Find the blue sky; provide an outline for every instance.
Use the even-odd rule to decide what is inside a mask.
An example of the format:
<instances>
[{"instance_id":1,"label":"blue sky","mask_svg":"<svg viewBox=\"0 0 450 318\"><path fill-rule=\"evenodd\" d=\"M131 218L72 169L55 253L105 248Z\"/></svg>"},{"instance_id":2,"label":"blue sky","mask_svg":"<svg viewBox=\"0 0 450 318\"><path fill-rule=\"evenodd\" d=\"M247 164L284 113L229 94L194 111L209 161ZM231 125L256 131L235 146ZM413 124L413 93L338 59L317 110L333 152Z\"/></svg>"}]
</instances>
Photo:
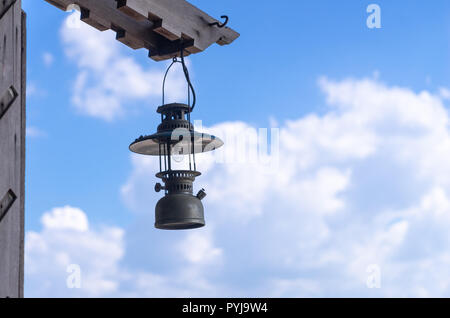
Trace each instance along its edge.
<instances>
[{"instance_id":1,"label":"blue sky","mask_svg":"<svg viewBox=\"0 0 450 318\"><path fill-rule=\"evenodd\" d=\"M237 138L246 132L262 128L280 128L280 165L271 168L259 163L210 163L211 156L200 159L199 170L205 174L195 182L198 187L205 185L208 195L205 204L208 226L195 232L161 232L153 229L153 209L160 195L153 193L157 165L151 159L131 156L127 145L139 135L154 132L159 119L154 110L160 103L160 81L167 64L150 61L145 50L133 51L116 43L112 31L101 33L82 25L80 29L67 28L68 15L43 1L22 0L28 16L28 56L26 222L27 239L25 296L288 296L450 296L450 242L445 225L450 225L450 181L447 164L450 157L450 133L448 129L450 8L449 1L280 1L275 8L272 1L239 1L215 2L203 0L191 1L214 17L229 14L231 26L242 34L231 46L215 46L188 59L198 99L194 117L203 121L204 127ZM67 265L80 264L83 282L82 289L66 288ZM367 6L373 2L381 7L382 29L367 29ZM381 270L382 288L366 288L367 268L375 263ZM182 77L176 71L171 79L171 99L184 96ZM137 89L133 80L143 84Z\"/></svg>"}]
</instances>

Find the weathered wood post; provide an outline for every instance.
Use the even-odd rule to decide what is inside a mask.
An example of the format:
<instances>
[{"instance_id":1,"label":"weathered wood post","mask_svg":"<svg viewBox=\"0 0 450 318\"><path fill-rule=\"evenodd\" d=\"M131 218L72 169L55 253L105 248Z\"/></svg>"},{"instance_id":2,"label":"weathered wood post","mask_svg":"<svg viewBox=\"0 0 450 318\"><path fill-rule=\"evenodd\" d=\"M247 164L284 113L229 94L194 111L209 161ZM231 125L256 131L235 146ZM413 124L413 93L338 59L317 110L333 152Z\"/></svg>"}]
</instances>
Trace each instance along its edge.
<instances>
[{"instance_id":1,"label":"weathered wood post","mask_svg":"<svg viewBox=\"0 0 450 318\"><path fill-rule=\"evenodd\" d=\"M25 136L26 132L25 117L26 61L26 34L25 15L21 8L21 0L1 0L0 5L0 297L23 297L24 249L24 191L25 169Z\"/></svg>"}]
</instances>

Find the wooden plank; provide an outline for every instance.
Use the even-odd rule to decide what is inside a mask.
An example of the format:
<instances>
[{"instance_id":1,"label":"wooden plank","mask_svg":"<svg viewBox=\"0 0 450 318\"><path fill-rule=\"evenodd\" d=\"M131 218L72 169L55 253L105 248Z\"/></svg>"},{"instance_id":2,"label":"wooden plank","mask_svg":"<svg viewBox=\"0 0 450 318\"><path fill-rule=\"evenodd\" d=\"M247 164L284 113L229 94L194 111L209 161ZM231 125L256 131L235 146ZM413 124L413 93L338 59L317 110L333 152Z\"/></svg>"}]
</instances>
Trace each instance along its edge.
<instances>
[{"instance_id":1,"label":"wooden plank","mask_svg":"<svg viewBox=\"0 0 450 318\"><path fill-rule=\"evenodd\" d=\"M185 0L132 0L135 1L140 1L142 6L148 10L150 16L156 16L163 20L161 28L168 27L168 32L171 32L170 28L177 30L176 34L179 38L181 33L198 42L194 45L201 50L206 49L210 45L219 41L229 44L239 37L238 33L227 27L223 28L211 27L210 24L218 21Z\"/></svg>"},{"instance_id":2,"label":"wooden plank","mask_svg":"<svg viewBox=\"0 0 450 318\"><path fill-rule=\"evenodd\" d=\"M25 71L24 48L26 39L24 35L25 29L21 7L21 0L17 0L8 6L0 8L4 10L0 22L0 94L4 93L5 100L10 103L0 119L0 263L0 298L9 297L23 297L23 268L24 214L25 132L25 98L24 94L25 78Z\"/></svg>"},{"instance_id":3,"label":"wooden plank","mask_svg":"<svg viewBox=\"0 0 450 318\"><path fill-rule=\"evenodd\" d=\"M131 2L131 6L127 5L127 1L125 0L117 0L117 8L124 13L129 16L138 21L142 21L147 20L148 16L148 11L147 13L144 7L143 7L141 2L132 0L128 1L129 5Z\"/></svg>"},{"instance_id":4,"label":"wooden plank","mask_svg":"<svg viewBox=\"0 0 450 318\"><path fill-rule=\"evenodd\" d=\"M215 43L222 45L230 44L240 36L237 32L227 27L219 28L210 24L218 21L184 0L60 0L45 0L63 10L75 2L81 8L83 21L102 31L110 28L117 33L116 39L134 49L144 48L149 49L151 58L158 61L172 58L179 53L180 47L176 45L182 39L192 44L186 48L186 55L202 52Z\"/></svg>"},{"instance_id":5,"label":"wooden plank","mask_svg":"<svg viewBox=\"0 0 450 318\"><path fill-rule=\"evenodd\" d=\"M158 33L172 41L179 40L182 36L181 30L177 30L173 25L170 25L168 17L172 15L163 8L158 7L146 0L117 0L117 8L123 12L136 20L140 21L148 19L154 22L153 31Z\"/></svg>"},{"instance_id":6,"label":"wooden plank","mask_svg":"<svg viewBox=\"0 0 450 318\"><path fill-rule=\"evenodd\" d=\"M68 4L66 4L66 1L52 0L46 0L46 1L55 6L61 10L66 11L68 7Z\"/></svg>"},{"instance_id":7,"label":"wooden plank","mask_svg":"<svg viewBox=\"0 0 450 318\"><path fill-rule=\"evenodd\" d=\"M100 31L105 31L111 28L111 24L106 20L102 19L102 18L91 13L90 10L82 7L80 8L81 12L81 16L80 19L84 22L95 28Z\"/></svg>"},{"instance_id":8,"label":"wooden plank","mask_svg":"<svg viewBox=\"0 0 450 318\"><path fill-rule=\"evenodd\" d=\"M20 185L19 183L20 191L19 206L20 212L19 219L19 226L20 232L18 236L20 240L19 271L18 289L20 298L24 298L24 256L25 234L25 180L26 158L26 106L27 60L27 29L26 24L27 18L26 14L22 9L21 16L21 95L21 104L20 151L20 156L21 160L20 167Z\"/></svg>"},{"instance_id":9,"label":"wooden plank","mask_svg":"<svg viewBox=\"0 0 450 318\"><path fill-rule=\"evenodd\" d=\"M191 47L185 48L192 53L197 53L205 50L214 43L222 45L230 44L240 36L237 32L227 27L223 28L211 27L210 24L218 21L185 0L118 0L118 8L123 12L139 20L147 18L155 22L154 31L172 41L182 38L189 39L193 39L194 43Z\"/></svg>"},{"instance_id":10,"label":"wooden plank","mask_svg":"<svg viewBox=\"0 0 450 318\"><path fill-rule=\"evenodd\" d=\"M126 45L135 50L139 49L144 48L145 45L144 42L139 39L140 38L135 37L129 33L122 29L118 29L116 32L116 39Z\"/></svg>"},{"instance_id":11,"label":"wooden plank","mask_svg":"<svg viewBox=\"0 0 450 318\"><path fill-rule=\"evenodd\" d=\"M89 18L86 22L91 25L95 24L94 20L96 20L97 24L117 32L117 30L125 30L128 38L138 39L144 43L144 47L150 50L155 50L159 46L169 42L157 34L149 31L153 26L152 22L148 20L139 22L116 9L117 5L114 0L79 0L75 3L83 10L89 10ZM65 10L74 3L74 0L45 0L48 2L63 10ZM118 38L123 39L120 35Z\"/></svg>"}]
</instances>

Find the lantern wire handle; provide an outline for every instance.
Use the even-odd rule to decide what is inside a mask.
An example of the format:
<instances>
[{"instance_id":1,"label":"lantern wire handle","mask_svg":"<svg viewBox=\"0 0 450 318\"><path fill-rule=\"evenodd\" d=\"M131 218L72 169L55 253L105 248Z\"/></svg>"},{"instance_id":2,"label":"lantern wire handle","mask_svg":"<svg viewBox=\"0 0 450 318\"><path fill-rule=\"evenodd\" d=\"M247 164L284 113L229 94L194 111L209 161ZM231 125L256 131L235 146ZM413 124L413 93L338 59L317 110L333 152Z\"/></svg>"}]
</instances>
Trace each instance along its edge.
<instances>
[{"instance_id":1,"label":"lantern wire handle","mask_svg":"<svg viewBox=\"0 0 450 318\"><path fill-rule=\"evenodd\" d=\"M191 139L191 143L192 147L191 151L193 159L194 169L195 172L196 170L195 150L194 133L191 127L191 113L195 107L196 103L196 95L195 90L190 79L190 77L188 69L185 63L184 54L183 38L182 40L181 38L181 46L180 53L181 61L186 80L188 84L188 88L192 91L192 99L193 97L192 105L193 106L189 105L188 120L190 125ZM190 105L190 95L188 92L189 103ZM190 170L191 168L191 160L190 162ZM189 158L190 160L190 156L189 154Z\"/></svg>"},{"instance_id":2,"label":"lantern wire handle","mask_svg":"<svg viewBox=\"0 0 450 318\"><path fill-rule=\"evenodd\" d=\"M166 104L165 103L165 85L168 74L173 65L177 63L181 63L182 62L178 61L176 57L174 57L171 64L170 64L165 73L163 81L162 92L162 105Z\"/></svg>"},{"instance_id":3,"label":"lantern wire handle","mask_svg":"<svg viewBox=\"0 0 450 318\"><path fill-rule=\"evenodd\" d=\"M193 99L192 104L192 106L188 105L190 106L190 111L191 113L194 109L196 104L196 95L195 90L190 79L190 77L188 69L185 63L184 54L184 47L182 42L180 55L181 57L181 61L183 68L184 74L189 87L192 92Z\"/></svg>"},{"instance_id":4,"label":"lantern wire handle","mask_svg":"<svg viewBox=\"0 0 450 318\"><path fill-rule=\"evenodd\" d=\"M196 104L196 95L195 90L191 81L189 72L185 62L184 51L183 39L181 39L180 60L178 60L176 56L172 59L172 62L167 69L164 76L162 88L162 105L165 105L165 86L168 74L172 67L177 63L182 64L183 71L186 81L188 85L188 111L187 115L189 124L189 129L191 136L191 144L192 146L191 153L189 153L189 169L192 170L192 162L193 160L194 172L196 169L195 150L194 133L191 122L191 113L194 109ZM171 169L170 160L170 148L169 151L169 170ZM166 149L164 149L164 156L166 160L166 158ZM165 159L164 163L166 170L167 168ZM161 114L161 120L163 120L163 114ZM192 94L192 106L191 103L191 92ZM192 161L191 160L191 154L192 156ZM161 149L160 154L161 156Z\"/></svg>"},{"instance_id":5,"label":"lantern wire handle","mask_svg":"<svg viewBox=\"0 0 450 318\"><path fill-rule=\"evenodd\" d=\"M181 45L180 56L181 60L178 60L176 56L172 59L172 63L169 66L165 73L163 81L162 94L162 105L166 104L165 103L165 85L168 74L173 65L177 63L181 63L182 65L184 75L188 85L189 107L189 112L192 112L194 110L196 103L196 95L195 90L192 83L190 79L190 75L187 67L185 63L184 53L184 49L183 44ZM190 92L192 92L192 107L190 104Z\"/></svg>"}]
</instances>

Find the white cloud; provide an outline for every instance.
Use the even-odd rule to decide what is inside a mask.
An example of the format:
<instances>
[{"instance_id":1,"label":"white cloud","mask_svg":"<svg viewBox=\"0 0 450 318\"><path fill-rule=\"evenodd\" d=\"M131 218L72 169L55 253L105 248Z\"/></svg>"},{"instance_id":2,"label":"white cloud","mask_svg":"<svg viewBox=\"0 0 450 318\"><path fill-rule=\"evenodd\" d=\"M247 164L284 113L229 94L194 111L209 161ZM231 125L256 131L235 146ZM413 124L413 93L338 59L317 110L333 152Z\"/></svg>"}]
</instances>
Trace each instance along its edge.
<instances>
[{"instance_id":1,"label":"white cloud","mask_svg":"<svg viewBox=\"0 0 450 318\"><path fill-rule=\"evenodd\" d=\"M448 88L442 87L439 90L439 95L440 95L442 99L447 100L449 100L450 98L450 90Z\"/></svg>"},{"instance_id":2,"label":"white cloud","mask_svg":"<svg viewBox=\"0 0 450 318\"><path fill-rule=\"evenodd\" d=\"M125 231L109 230L118 234L105 246L105 232L88 229L84 232L72 230L62 238L57 236L66 219L50 212L48 219L58 219L54 228L45 225L42 232L27 234L28 267L41 268L38 260L46 259L44 269L71 261L83 251L87 271L93 271L93 281L107 281L103 290L92 290L92 294L128 296L234 296L450 296L450 233L450 154L449 115L440 97L425 91L418 93L406 88L390 87L371 79L334 81L322 77L319 84L326 97L328 111L322 116L313 114L286 122L280 128L279 161L275 166L259 161L247 162L238 159L233 140L242 139L244 131L255 135L257 130L246 123L223 123L205 129L225 138L226 146L217 152L198 156L198 169L204 173L196 182L196 187L205 187L208 195L204 201L207 227L193 232L169 233L152 229L153 208L161 194L154 193L155 173L158 166L157 159L133 155L131 173L121 192L127 206L136 211L136 227ZM370 264L378 264L381 270L381 289L367 289L367 268ZM97 264L94 249L102 250L101 264ZM255 138L248 138L247 145L253 145ZM51 274L47 285L54 285Z\"/></svg>"},{"instance_id":3,"label":"white cloud","mask_svg":"<svg viewBox=\"0 0 450 318\"><path fill-rule=\"evenodd\" d=\"M54 56L50 53L49 52L45 52L42 57L44 65L48 67L49 67L53 64L54 60Z\"/></svg>"},{"instance_id":4,"label":"white cloud","mask_svg":"<svg viewBox=\"0 0 450 318\"><path fill-rule=\"evenodd\" d=\"M321 288L319 282L310 279L304 278L306 279L276 279L270 282L270 288L272 291L270 297L274 297L278 298L283 297L321 297Z\"/></svg>"},{"instance_id":5,"label":"white cloud","mask_svg":"<svg viewBox=\"0 0 450 318\"><path fill-rule=\"evenodd\" d=\"M45 97L47 94L47 92L39 87L38 86L35 82L31 81L28 81L27 84L26 90L27 98L32 97Z\"/></svg>"},{"instance_id":6,"label":"white cloud","mask_svg":"<svg viewBox=\"0 0 450 318\"><path fill-rule=\"evenodd\" d=\"M35 138L39 137L43 137L47 135L46 132L45 132L38 128L33 126L30 126L26 127L26 136L28 137Z\"/></svg>"},{"instance_id":7,"label":"white cloud","mask_svg":"<svg viewBox=\"0 0 450 318\"><path fill-rule=\"evenodd\" d=\"M31 82L28 82L27 85L26 89L27 91L27 96L29 96L34 95L37 91L37 89L35 83Z\"/></svg>"},{"instance_id":8,"label":"white cloud","mask_svg":"<svg viewBox=\"0 0 450 318\"><path fill-rule=\"evenodd\" d=\"M162 81L165 71L163 66L153 66L154 62L149 59L148 63L153 65L148 69L144 69L130 54L126 54L124 50L131 51L115 39L115 34L111 31L100 32L82 22L77 28L70 27L67 22L75 15L80 15L76 11L67 18L60 31L66 54L77 66L78 74L74 83L72 101L77 110L83 114L111 121L123 115L128 111L124 106L136 102L147 105L152 97L154 103L158 105L161 94ZM186 92L184 78L179 67L168 77L167 88L168 101L184 97L180 92Z\"/></svg>"},{"instance_id":9,"label":"white cloud","mask_svg":"<svg viewBox=\"0 0 450 318\"><path fill-rule=\"evenodd\" d=\"M26 292L28 297L52 297L59 296L63 297L80 296L107 296L116 291L118 287L117 281L121 273L118 269L118 262L123 256L124 252L123 241L124 231L120 228L104 226L97 230L89 229L87 217L83 211L77 208L67 206L60 208L56 208L44 214L41 220L43 227L41 232L27 232L26 237L25 255L26 259ZM82 289L69 289L66 284L68 274L67 269L70 264L79 264L81 271L81 283Z\"/></svg>"},{"instance_id":10,"label":"white cloud","mask_svg":"<svg viewBox=\"0 0 450 318\"><path fill-rule=\"evenodd\" d=\"M210 233L202 232L193 232L188 234L186 238L179 244L178 249L181 255L187 260L191 263L198 265L208 264L218 262L222 256L222 251L220 248L214 247L212 242Z\"/></svg>"},{"instance_id":11,"label":"white cloud","mask_svg":"<svg viewBox=\"0 0 450 318\"><path fill-rule=\"evenodd\" d=\"M69 229L83 232L88 231L88 221L86 216L82 210L68 206L60 208L56 208L51 211L44 214L41 219L44 228L49 229L60 230Z\"/></svg>"},{"instance_id":12,"label":"white cloud","mask_svg":"<svg viewBox=\"0 0 450 318\"><path fill-rule=\"evenodd\" d=\"M196 295L214 294L214 287L206 281L202 269L210 265L219 266L222 256L222 251L213 244L211 236L206 232L196 232L186 233L185 238L179 241L176 248L180 255L180 268L172 273L164 274L154 273L148 268L144 271L133 270L122 265L125 253L125 243L124 230L118 227L106 226L95 228L90 227L86 213L80 209L69 206L64 206L44 213L41 219L42 228L40 232L26 232L26 247L25 251L26 297L168 297L172 296L185 297ZM67 269L73 264L77 265L81 271L81 289L67 287L67 281L70 274Z\"/></svg>"},{"instance_id":13,"label":"white cloud","mask_svg":"<svg viewBox=\"0 0 450 318\"><path fill-rule=\"evenodd\" d=\"M374 79L332 81L323 77L318 83L326 96L328 111L322 116L314 114L288 121L281 126L279 162L276 169L258 162L242 162L235 156L238 151L232 138L226 138L225 147L214 154L199 155L199 169L204 174L196 182L197 187L206 187L208 195L204 202L208 226L212 225L211 236L222 253L223 267L221 272L228 282L218 279L211 282L224 284L227 291L232 290L232 295L283 296L393 296L450 295L448 273L450 254L447 231L450 208L448 196L450 192L450 138L448 129L449 115L440 97L425 91L417 93L406 88L389 87ZM122 190L126 203L135 210L146 210L157 202L158 195L142 196L152 190L157 163L148 158L133 156L133 172ZM208 129L218 136L232 136L242 139L245 131L256 133L256 129L244 123L224 123ZM367 265L380 264L383 286L379 291L366 288ZM240 284L237 279L240 275L251 276L253 287ZM220 163L219 158L235 158Z\"/></svg>"}]
</instances>

